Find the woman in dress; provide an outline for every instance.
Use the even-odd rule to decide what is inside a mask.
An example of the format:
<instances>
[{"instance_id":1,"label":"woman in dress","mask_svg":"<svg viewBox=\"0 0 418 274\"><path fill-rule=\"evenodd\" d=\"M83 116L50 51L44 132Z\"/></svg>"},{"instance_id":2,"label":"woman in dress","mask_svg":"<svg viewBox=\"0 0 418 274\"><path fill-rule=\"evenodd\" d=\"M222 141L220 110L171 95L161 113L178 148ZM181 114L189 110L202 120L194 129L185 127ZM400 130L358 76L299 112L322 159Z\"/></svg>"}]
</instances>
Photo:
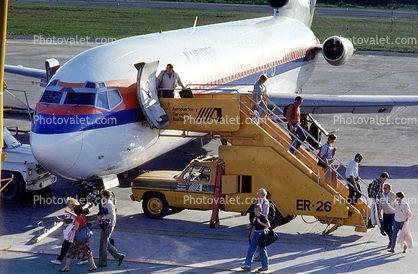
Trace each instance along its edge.
<instances>
[{"instance_id":1,"label":"woman in dress","mask_svg":"<svg viewBox=\"0 0 418 274\"><path fill-rule=\"evenodd\" d=\"M95 271L97 268L93 259L92 253L89 244L88 240L84 243L78 243L75 236L67 255L67 259L66 264L64 268L59 271L62 272L68 272L70 263L73 258L78 258L84 260L88 258L91 264L89 271ZM78 205L74 207L75 216L74 214L75 219L73 224L74 224L73 230L76 231L82 228L87 225L86 217L83 213L82 205ZM66 212L70 214L70 212Z\"/></svg>"},{"instance_id":2,"label":"woman in dress","mask_svg":"<svg viewBox=\"0 0 418 274\"><path fill-rule=\"evenodd\" d=\"M396 242L398 235L397 235L399 231L403 228L404 224L407 223L412 216L409 205L404 200L405 196L403 192L398 192L397 191L396 196L395 216L394 219L393 230L391 244L391 249L387 251L390 252L394 253L394 249L396 244ZM404 252L406 252L407 247L408 246L404 245Z\"/></svg>"}]
</instances>

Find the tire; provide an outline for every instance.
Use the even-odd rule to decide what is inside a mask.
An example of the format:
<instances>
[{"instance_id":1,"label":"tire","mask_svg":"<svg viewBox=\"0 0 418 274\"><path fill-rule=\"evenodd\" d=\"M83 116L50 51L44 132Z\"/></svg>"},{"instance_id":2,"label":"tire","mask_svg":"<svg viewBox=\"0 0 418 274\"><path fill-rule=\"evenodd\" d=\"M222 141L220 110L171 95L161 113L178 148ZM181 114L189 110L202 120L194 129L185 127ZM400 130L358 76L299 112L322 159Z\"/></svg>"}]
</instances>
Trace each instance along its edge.
<instances>
[{"instance_id":1,"label":"tire","mask_svg":"<svg viewBox=\"0 0 418 274\"><path fill-rule=\"evenodd\" d=\"M15 203L21 200L26 192L25 183L23 179L19 173L15 173L7 171L5 171L1 173L1 178L4 179L11 178L13 174L14 175L14 179L13 180L1 193L1 198L3 202L10 203ZM8 182L2 182L0 187L3 187Z\"/></svg>"},{"instance_id":2,"label":"tire","mask_svg":"<svg viewBox=\"0 0 418 274\"><path fill-rule=\"evenodd\" d=\"M154 192L149 192L144 196L142 205L144 213L150 218L155 219L161 219L168 214L169 210L169 206L167 201L164 195L160 193Z\"/></svg>"},{"instance_id":3,"label":"tire","mask_svg":"<svg viewBox=\"0 0 418 274\"><path fill-rule=\"evenodd\" d=\"M178 213L184 210L184 208L178 207L170 207L171 211L171 213L176 214L174 213Z\"/></svg>"}]
</instances>

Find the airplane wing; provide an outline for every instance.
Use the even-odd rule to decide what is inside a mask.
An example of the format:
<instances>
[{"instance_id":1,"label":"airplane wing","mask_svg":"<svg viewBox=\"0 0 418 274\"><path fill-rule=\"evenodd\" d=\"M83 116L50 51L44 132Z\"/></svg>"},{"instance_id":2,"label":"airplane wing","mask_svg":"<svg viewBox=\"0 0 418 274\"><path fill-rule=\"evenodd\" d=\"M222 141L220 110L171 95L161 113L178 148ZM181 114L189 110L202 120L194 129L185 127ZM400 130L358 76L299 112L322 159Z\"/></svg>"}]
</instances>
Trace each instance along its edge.
<instances>
[{"instance_id":1,"label":"airplane wing","mask_svg":"<svg viewBox=\"0 0 418 274\"><path fill-rule=\"evenodd\" d=\"M302 94L303 102L301 106L301 112L305 114L311 113L314 114L350 113L356 114L369 113L387 113L392 111L393 107L398 106L418 106L418 96L387 96L357 95L324 95ZM287 105L293 103L297 94L273 94L268 97L276 105L283 109Z\"/></svg>"},{"instance_id":2,"label":"airplane wing","mask_svg":"<svg viewBox=\"0 0 418 274\"><path fill-rule=\"evenodd\" d=\"M29 68L21 66L5 65L4 66L4 72L7 73L11 73L24 76L31 77L35 78L42 79L46 80L47 78L46 70L44 69L39 69Z\"/></svg>"}]
</instances>

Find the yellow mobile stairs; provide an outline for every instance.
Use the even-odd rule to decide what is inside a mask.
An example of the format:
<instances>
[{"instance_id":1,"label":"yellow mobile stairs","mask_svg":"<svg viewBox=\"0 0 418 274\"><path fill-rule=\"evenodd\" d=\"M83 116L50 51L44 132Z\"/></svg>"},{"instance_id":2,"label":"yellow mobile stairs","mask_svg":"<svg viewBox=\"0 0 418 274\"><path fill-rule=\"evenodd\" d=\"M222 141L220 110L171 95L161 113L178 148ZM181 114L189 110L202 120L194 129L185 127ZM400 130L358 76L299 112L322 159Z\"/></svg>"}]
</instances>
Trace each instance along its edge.
<instances>
[{"instance_id":1,"label":"yellow mobile stairs","mask_svg":"<svg viewBox=\"0 0 418 274\"><path fill-rule=\"evenodd\" d=\"M168 115L170 124L160 131L160 136L180 136L167 133L167 129L182 130L182 137L192 137L189 132L200 132L208 134L210 138L220 138L223 144L218 148L219 156L225 163L225 174L246 174L252 167L251 162L261 164L262 168L256 172L263 183L262 185L270 194L269 198L284 217L294 215L304 215L313 216L322 223L327 224L324 235L343 225L354 226L357 232L367 232L366 222L369 216L368 198L361 192L362 198L354 207L347 201L349 181L337 171L342 167L346 167L338 158L334 159L335 171L338 177L338 188L334 189L323 180L324 174L323 169L317 165L318 159L317 150L305 141L295 154L290 153L292 133L287 129L287 123L281 119L282 110L270 100L266 101L270 108L263 120L258 113L252 110L253 101L250 93L242 94L235 90L222 89L221 93L211 89L209 93L196 93L194 98L180 99L159 98L161 106ZM307 137L315 138L304 130ZM334 226L327 231L330 224Z\"/></svg>"},{"instance_id":2,"label":"yellow mobile stairs","mask_svg":"<svg viewBox=\"0 0 418 274\"><path fill-rule=\"evenodd\" d=\"M198 85L194 91L194 98L158 98L155 77L159 61L148 63L140 63L133 65L138 69L137 82L137 90L139 103L148 122L152 128L160 129L160 136L198 137L188 135L192 132L200 132L212 138L221 138L222 144L218 149L218 156L225 163L224 174L236 177L232 181L233 187L229 188L229 182L223 182L222 186L232 190L227 193L222 189L223 198L246 198L253 197L256 188L263 187L270 193L270 199L282 216L303 215L313 216L323 223L334 225L329 232L343 225L354 226L356 231L367 232L365 220L368 220L369 210L367 197L362 193L366 203L360 201L354 208L346 199L348 195L347 181L337 171L344 164L337 159L336 171L339 180L337 189L333 189L322 179L324 175L322 169L317 165L318 159L316 151L305 143L293 154L288 151L291 147L291 133L287 130L286 123L276 114L281 112L280 108L271 101L266 102L272 108L263 120L252 109L251 93L241 94L236 90L211 88L207 90ZM247 213L251 205L244 204L225 205L224 210ZM245 194L239 187L243 187L242 180L246 175L251 175L251 181Z\"/></svg>"}]
</instances>

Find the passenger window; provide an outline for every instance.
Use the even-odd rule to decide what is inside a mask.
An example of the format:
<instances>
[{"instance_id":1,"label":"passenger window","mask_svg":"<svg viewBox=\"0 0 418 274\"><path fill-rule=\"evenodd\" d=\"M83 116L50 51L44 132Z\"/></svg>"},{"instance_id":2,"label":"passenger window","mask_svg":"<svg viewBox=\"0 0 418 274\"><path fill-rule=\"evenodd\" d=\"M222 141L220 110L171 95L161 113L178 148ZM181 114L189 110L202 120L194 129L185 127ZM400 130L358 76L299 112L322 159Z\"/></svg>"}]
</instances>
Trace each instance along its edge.
<instances>
[{"instance_id":1,"label":"passenger window","mask_svg":"<svg viewBox=\"0 0 418 274\"><path fill-rule=\"evenodd\" d=\"M41 103L46 103L59 104L61 100L63 92L57 91L55 91L45 90L43 95L42 96L40 100Z\"/></svg>"},{"instance_id":2,"label":"passenger window","mask_svg":"<svg viewBox=\"0 0 418 274\"><path fill-rule=\"evenodd\" d=\"M122 97L119 92L118 90L111 90L107 92L109 93L108 94L110 103L110 109L112 109L118 105L122 102Z\"/></svg>"},{"instance_id":3,"label":"passenger window","mask_svg":"<svg viewBox=\"0 0 418 274\"><path fill-rule=\"evenodd\" d=\"M99 93L98 94L96 103L96 107L105 109L109 109L108 99L107 96L107 92L101 92Z\"/></svg>"},{"instance_id":4,"label":"passenger window","mask_svg":"<svg viewBox=\"0 0 418 274\"><path fill-rule=\"evenodd\" d=\"M64 102L65 105L89 105L94 106L95 98L95 93L78 93L75 92L71 93L67 93L67 95Z\"/></svg>"}]
</instances>

